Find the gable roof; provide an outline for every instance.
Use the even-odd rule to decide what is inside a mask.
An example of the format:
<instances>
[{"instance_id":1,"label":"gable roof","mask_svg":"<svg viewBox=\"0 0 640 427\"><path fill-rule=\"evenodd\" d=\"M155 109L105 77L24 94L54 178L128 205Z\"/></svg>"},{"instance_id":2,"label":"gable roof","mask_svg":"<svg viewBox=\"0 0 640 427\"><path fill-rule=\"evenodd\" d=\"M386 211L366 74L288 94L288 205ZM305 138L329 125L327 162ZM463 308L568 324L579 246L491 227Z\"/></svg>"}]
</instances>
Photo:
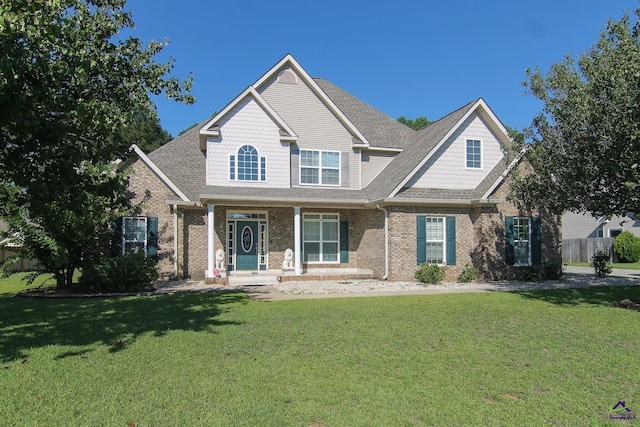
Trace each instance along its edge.
<instances>
[{"instance_id":1,"label":"gable roof","mask_svg":"<svg viewBox=\"0 0 640 427\"><path fill-rule=\"evenodd\" d=\"M455 129L456 125L460 123L462 118L468 114L477 101L473 101L415 133L413 143L408 145L402 152L397 154L389 163L369 184L366 189L369 196L372 200L384 199L390 196L416 168L429 154L433 152L440 142Z\"/></svg>"},{"instance_id":2,"label":"gable roof","mask_svg":"<svg viewBox=\"0 0 640 427\"><path fill-rule=\"evenodd\" d=\"M335 104L364 135L369 142L370 147L376 147L400 149L404 149L414 138L415 131L357 98L325 79L319 78L313 78L320 87Z\"/></svg>"},{"instance_id":3,"label":"gable roof","mask_svg":"<svg viewBox=\"0 0 640 427\"><path fill-rule=\"evenodd\" d=\"M472 113L476 111L484 117L503 143L510 143L505 128L481 97L469 103L418 131L413 130L367 104L325 79L318 78L312 79L291 55L287 55L253 84L246 89L219 113L154 151L147 156L178 190L177 201L184 201L185 197L192 203L198 203L204 198L232 200L234 195L240 200L261 200L286 203L296 201L315 200L320 202L365 203L391 202L408 203L484 200L498 187L510 169L505 159L499 162L476 188L467 190L404 188L406 183L417 173L424 164ZM398 152L382 171L362 190L301 188L293 187L284 189L206 186L206 159L200 143L204 136L217 134L216 124L223 116L247 97L253 98L280 128L282 141L296 141L297 135L259 94L260 86L288 67L292 68L347 128L355 138L360 140L362 149L378 149Z\"/></svg>"},{"instance_id":4,"label":"gable roof","mask_svg":"<svg viewBox=\"0 0 640 427\"><path fill-rule=\"evenodd\" d=\"M152 152L148 154L148 158L174 183L191 202L195 203L199 202L199 192L200 188L206 181L206 163L205 154L199 149L199 131L202 126L209 121L209 119L199 125L193 127L177 137Z\"/></svg>"},{"instance_id":5,"label":"gable roof","mask_svg":"<svg viewBox=\"0 0 640 427\"><path fill-rule=\"evenodd\" d=\"M214 128L220 120L221 120L231 111L248 97L252 98L260 107L274 122L279 128L282 141L296 142L298 136L253 87L250 86L238 96L219 113L217 114L203 126L201 127L199 132L201 139L200 149L205 151L206 145L202 146L202 137L205 137L206 142L206 135L214 136L218 136L218 130Z\"/></svg>"}]
</instances>

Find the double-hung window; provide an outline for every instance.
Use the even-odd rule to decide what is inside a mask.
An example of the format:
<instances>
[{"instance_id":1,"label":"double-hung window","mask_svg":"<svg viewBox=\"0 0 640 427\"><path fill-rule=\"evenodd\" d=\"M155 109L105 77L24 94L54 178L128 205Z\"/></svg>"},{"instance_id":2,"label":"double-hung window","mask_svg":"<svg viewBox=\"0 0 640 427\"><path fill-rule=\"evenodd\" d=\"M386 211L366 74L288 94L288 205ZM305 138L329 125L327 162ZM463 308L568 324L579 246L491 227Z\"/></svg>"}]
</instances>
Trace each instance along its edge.
<instances>
[{"instance_id":1,"label":"double-hung window","mask_svg":"<svg viewBox=\"0 0 640 427\"><path fill-rule=\"evenodd\" d=\"M114 255L119 255L136 254L141 253L155 258L158 254L158 217L141 217L120 217L114 224L114 232L113 249Z\"/></svg>"},{"instance_id":2,"label":"double-hung window","mask_svg":"<svg viewBox=\"0 0 640 427\"><path fill-rule=\"evenodd\" d=\"M434 264L444 264L445 256L445 238L444 217L425 217L426 239L426 262Z\"/></svg>"},{"instance_id":3,"label":"double-hung window","mask_svg":"<svg viewBox=\"0 0 640 427\"><path fill-rule=\"evenodd\" d=\"M338 256L339 252L339 215L335 214L303 214L303 262L308 263L335 263L339 262Z\"/></svg>"},{"instance_id":4,"label":"double-hung window","mask_svg":"<svg viewBox=\"0 0 640 427\"><path fill-rule=\"evenodd\" d=\"M525 266L531 264L531 235L530 218L526 217L513 217L514 243L515 265Z\"/></svg>"},{"instance_id":5,"label":"double-hung window","mask_svg":"<svg viewBox=\"0 0 640 427\"><path fill-rule=\"evenodd\" d=\"M472 139L466 139L466 168L471 169L482 169L482 144L480 140Z\"/></svg>"},{"instance_id":6,"label":"double-hung window","mask_svg":"<svg viewBox=\"0 0 640 427\"><path fill-rule=\"evenodd\" d=\"M417 247L417 261L418 265L425 263L444 265L456 265L456 216L427 216L417 215L417 233L416 237Z\"/></svg>"},{"instance_id":7,"label":"double-hung window","mask_svg":"<svg viewBox=\"0 0 640 427\"><path fill-rule=\"evenodd\" d=\"M300 150L300 184L308 184L325 185L340 186L340 161L341 153L332 151L308 150Z\"/></svg>"},{"instance_id":8,"label":"double-hung window","mask_svg":"<svg viewBox=\"0 0 640 427\"><path fill-rule=\"evenodd\" d=\"M505 216L505 250L506 248L505 260L507 265L522 266L537 265L541 264L542 246L541 234L542 230L540 217L521 217Z\"/></svg>"}]
</instances>

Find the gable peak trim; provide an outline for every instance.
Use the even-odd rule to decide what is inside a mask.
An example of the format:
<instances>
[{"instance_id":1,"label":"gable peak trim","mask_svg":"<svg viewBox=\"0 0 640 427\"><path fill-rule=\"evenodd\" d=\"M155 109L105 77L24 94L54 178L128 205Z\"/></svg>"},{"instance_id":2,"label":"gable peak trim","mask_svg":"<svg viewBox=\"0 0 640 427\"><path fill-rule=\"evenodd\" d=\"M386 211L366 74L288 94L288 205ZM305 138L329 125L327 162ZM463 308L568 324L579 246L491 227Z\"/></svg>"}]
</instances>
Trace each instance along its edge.
<instances>
[{"instance_id":1,"label":"gable peak trim","mask_svg":"<svg viewBox=\"0 0 640 427\"><path fill-rule=\"evenodd\" d=\"M177 195L181 200L185 202L189 202L189 199L154 163L136 144L132 144L131 148L145 165L150 169L151 169L153 173L157 175L161 181Z\"/></svg>"}]
</instances>

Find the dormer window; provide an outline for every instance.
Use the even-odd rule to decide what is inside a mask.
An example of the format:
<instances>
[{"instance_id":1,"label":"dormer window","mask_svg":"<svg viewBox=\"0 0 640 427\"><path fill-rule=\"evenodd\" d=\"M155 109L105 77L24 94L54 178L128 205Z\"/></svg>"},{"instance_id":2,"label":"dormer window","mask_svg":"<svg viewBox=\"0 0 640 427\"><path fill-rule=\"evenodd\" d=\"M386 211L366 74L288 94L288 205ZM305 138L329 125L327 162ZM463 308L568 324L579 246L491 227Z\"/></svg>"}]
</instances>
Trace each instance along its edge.
<instances>
[{"instance_id":1,"label":"dormer window","mask_svg":"<svg viewBox=\"0 0 640 427\"><path fill-rule=\"evenodd\" d=\"M237 155L231 155L229 163L229 180L246 181L266 181L266 157L259 157L258 152L252 145L244 145L238 150Z\"/></svg>"},{"instance_id":2,"label":"dormer window","mask_svg":"<svg viewBox=\"0 0 640 427\"><path fill-rule=\"evenodd\" d=\"M466 168L471 169L482 169L482 145L481 140L471 139L466 139Z\"/></svg>"}]
</instances>

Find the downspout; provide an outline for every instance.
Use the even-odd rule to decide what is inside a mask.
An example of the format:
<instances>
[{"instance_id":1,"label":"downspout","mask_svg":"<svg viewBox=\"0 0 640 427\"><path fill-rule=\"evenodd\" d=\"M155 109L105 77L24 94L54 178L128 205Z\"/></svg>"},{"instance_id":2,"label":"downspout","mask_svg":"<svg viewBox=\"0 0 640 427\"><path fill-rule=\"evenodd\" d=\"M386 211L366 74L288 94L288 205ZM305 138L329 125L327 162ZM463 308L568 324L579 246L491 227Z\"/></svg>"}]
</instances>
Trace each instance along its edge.
<instances>
[{"instance_id":1,"label":"downspout","mask_svg":"<svg viewBox=\"0 0 640 427\"><path fill-rule=\"evenodd\" d=\"M173 243L173 247L174 257L173 255L174 263L174 273L170 276L170 280L175 280L178 276L178 219L177 206L175 203L173 206L173 236L174 234Z\"/></svg>"},{"instance_id":2,"label":"downspout","mask_svg":"<svg viewBox=\"0 0 640 427\"><path fill-rule=\"evenodd\" d=\"M384 212L385 216L385 223L384 227L385 231L385 273L382 279L387 280L389 276L389 212L387 207L383 208L378 204L376 204L376 207Z\"/></svg>"}]
</instances>

